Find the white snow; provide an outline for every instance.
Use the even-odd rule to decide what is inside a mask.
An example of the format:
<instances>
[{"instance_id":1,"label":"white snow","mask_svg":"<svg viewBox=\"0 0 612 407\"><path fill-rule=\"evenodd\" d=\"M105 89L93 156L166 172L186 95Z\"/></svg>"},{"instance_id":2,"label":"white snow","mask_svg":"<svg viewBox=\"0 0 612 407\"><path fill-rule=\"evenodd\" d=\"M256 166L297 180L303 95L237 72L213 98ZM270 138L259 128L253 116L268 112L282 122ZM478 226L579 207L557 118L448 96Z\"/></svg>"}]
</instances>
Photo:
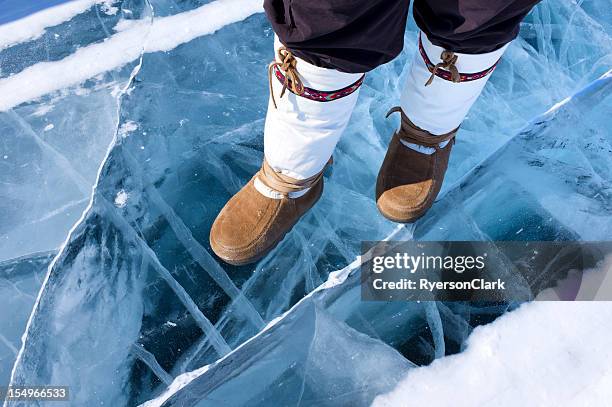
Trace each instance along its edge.
<instances>
[{"instance_id":1,"label":"white snow","mask_svg":"<svg viewBox=\"0 0 612 407\"><path fill-rule=\"evenodd\" d=\"M113 28L114 32L119 32L126 31L132 28L141 23L141 20L120 19L117 23Z\"/></svg>"},{"instance_id":2,"label":"white snow","mask_svg":"<svg viewBox=\"0 0 612 407\"><path fill-rule=\"evenodd\" d=\"M49 113L50 112L54 109L54 105L52 104L42 104L31 114L36 117L41 117Z\"/></svg>"},{"instance_id":3,"label":"white snow","mask_svg":"<svg viewBox=\"0 0 612 407\"><path fill-rule=\"evenodd\" d=\"M108 15L114 15L119 11L119 7L114 7L113 4L118 0L103 0L102 3L101 7L103 12Z\"/></svg>"},{"instance_id":4,"label":"white snow","mask_svg":"<svg viewBox=\"0 0 612 407\"><path fill-rule=\"evenodd\" d=\"M541 301L555 301L567 299L566 296L571 295L578 301L586 301L591 300L604 301L608 301L612 292L612 254L608 254L604 258L597 266L596 268L587 270L583 273L574 270L570 270L566 278L558 281L556 287L545 289L537 295L536 300ZM579 289L575 291L576 284L579 284Z\"/></svg>"},{"instance_id":5,"label":"white snow","mask_svg":"<svg viewBox=\"0 0 612 407\"><path fill-rule=\"evenodd\" d=\"M129 194L124 190L120 190L116 195L114 202L114 203L118 208L122 208L126 206L129 196Z\"/></svg>"},{"instance_id":6,"label":"white snow","mask_svg":"<svg viewBox=\"0 0 612 407\"><path fill-rule=\"evenodd\" d=\"M6 24L0 25L0 50L21 42L29 41L38 38L44 34L46 28L58 25L89 9L95 4L104 0L76 0L52 7L43 10L23 18Z\"/></svg>"},{"instance_id":7,"label":"white snow","mask_svg":"<svg viewBox=\"0 0 612 407\"><path fill-rule=\"evenodd\" d=\"M78 84L97 75L123 66L139 58L146 41L146 52L168 51L182 44L204 35L211 34L229 24L240 21L262 10L261 2L250 0L217 0L196 9L167 17L155 18L152 25L147 21L143 21L113 35L102 42L83 47L60 61L37 63L12 76L0 80L0 111L5 111L27 101L36 99L48 93Z\"/></svg>"},{"instance_id":8,"label":"white snow","mask_svg":"<svg viewBox=\"0 0 612 407\"><path fill-rule=\"evenodd\" d=\"M53 123L46 125L43 130L44 131L46 132L51 130L55 127Z\"/></svg>"},{"instance_id":9,"label":"white snow","mask_svg":"<svg viewBox=\"0 0 612 407\"><path fill-rule=\"evenodd\" d=\"M411 370L392 392L378 397L373 401L372 407L405 406L409 405L434 407L439 406L469 407L486 406L506 407L567 406L608 406L612 396L612 302L533 302L503 316L492 323L475 329L468 340L467 349L462 353L436 360L429 366Z\"/></svg>"},{"instance_id":10,"label":"white snow","mask_svg":"<svg viewBox=\"0 0 612 407\"><path fill-rule=\"evenodd\" d=\"M118 131L118 135L123 138L127 137L130 133L138 129L138 127L139 127L137 123L133 121L127 121L121 125Z\"/></svg>"}]
</instances>

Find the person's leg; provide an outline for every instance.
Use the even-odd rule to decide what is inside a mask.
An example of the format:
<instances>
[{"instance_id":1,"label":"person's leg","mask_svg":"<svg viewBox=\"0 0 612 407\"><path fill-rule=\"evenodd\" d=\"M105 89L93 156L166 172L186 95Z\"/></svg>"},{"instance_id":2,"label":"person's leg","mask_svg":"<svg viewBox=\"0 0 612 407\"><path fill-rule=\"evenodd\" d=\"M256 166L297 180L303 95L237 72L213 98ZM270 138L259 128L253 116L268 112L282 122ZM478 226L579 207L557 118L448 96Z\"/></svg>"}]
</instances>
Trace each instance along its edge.
<instances>
[{"instance_id":1,"label":"person's leg","mask_svg":"<svg viewBox=\"0 0 612 407\"><path fill-rule=\"evenodd\" d=\"M394 58L401 52L409 4L409 0L265 0L264 8L277 36L275 43L276 62L280 62L278 52L279 47L284 45L296 57L298 73L305 87L325 92L329 100L314 100L289 93L281 99L282 82L272 78L273 96L276 95L277 109L270 100L265 129L265 156L272 167L298 179L309 177L321 170L330 157L347 124L357 99L358 89L347 95L346 89L359 84L364 73Z\"/></svg>"},{"instance_id":2,"label":"person's leg","mask_svg":"<svg viewBox=\"0 0 612 407\"><path fill-rule=\"evenodd\" d=\"M414 0L414 17L421 31L417 50L401 96L400 110L402 117L400 129L394 136L378 176L376 195L378 208L385 217L398 222L411 222L424 215L431 206L440 190L457 130L481 92L507 46L517 36L520 22L539 0Z\"/></svg>"},{"instance_id":3,"label":"person's leg","mask_svg":"<svg viewBox=\"0 0 612 407\"><path fill-rule=\"evenodd\" d=\"M213 224L210 236L211 247L219 257L232 264L242 264L255 261L263 256L277 244L307 210L315 204L321 195L323 186L322 172L347 124L355 105L364 73L393 58L403 49L403 40L409 0L264 0L264 7L276 34L274 63L270 67L270 83L271 93L264 133L264 163L261 170L225 206Z\"/></svg>"},{"instance_id":4,"label":"person's leg","mask_svg":"<svg viewBox=\"0 0 612 407\"><path fill-rule=\"evenodd\" d=\"M269 164L275 169L294 178L301 179L310 177L322 170L329 159L340 137L347 125L358 96L359 88L363 79L363 73L346 73L333 69L318 67L295 56L297 73L306 92L300 96L288 89L282 97L283 87L282 78L288 74L277 66L272 66L271 91L264 131L264 155ZM284 45L276 38L275 45L276 60L280 64L279 49Z\"/></svg>"}]
</instances>

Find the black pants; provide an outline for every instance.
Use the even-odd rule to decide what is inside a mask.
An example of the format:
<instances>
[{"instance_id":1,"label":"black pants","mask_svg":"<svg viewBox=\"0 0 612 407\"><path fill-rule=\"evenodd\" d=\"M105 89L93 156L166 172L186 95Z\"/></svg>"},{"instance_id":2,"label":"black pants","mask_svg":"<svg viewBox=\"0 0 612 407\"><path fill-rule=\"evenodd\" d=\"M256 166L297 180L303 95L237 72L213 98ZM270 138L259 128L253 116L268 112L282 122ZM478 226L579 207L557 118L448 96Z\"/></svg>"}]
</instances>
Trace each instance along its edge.
<instances>
[{"instance_id":1,"label":"black pants","mask_svg":"<svg viewBox=\"0 0 612 407\"><path fill-rule=\"evenodd\" d=\"M265 11L279 39L297 56L315 65L353 73L366 72L393 59L401 52L410 0L264 0ZM496 50L516 37L520 22L539 0L414 0L414 17L417 24L433 44L458 53L477 54Z\"/></svg>"}]
</instances>

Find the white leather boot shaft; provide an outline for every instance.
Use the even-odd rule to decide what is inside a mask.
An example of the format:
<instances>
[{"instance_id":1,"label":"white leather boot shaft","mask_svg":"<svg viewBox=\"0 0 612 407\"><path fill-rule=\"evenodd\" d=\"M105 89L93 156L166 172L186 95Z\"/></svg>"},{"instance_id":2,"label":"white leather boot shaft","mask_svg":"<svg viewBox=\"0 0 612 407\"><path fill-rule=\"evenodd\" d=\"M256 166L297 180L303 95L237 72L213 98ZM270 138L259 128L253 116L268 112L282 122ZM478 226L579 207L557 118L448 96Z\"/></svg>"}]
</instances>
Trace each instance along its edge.
<instances>
[{"instance_id":1,"label":"white leather boot shaft","mask_svg":"<svg viewBox=\"0 0 612 407\"><path fill-rule=\"evenodd\" d=\"M410 120L419 127L435 135L445 134L457 128L465 118L469 110L479 96L488 80L490 73L479 79L456 83L436 76L429 86L425 86L431 74L419 50L417 49L401 95L401 108ZM504 52L508 44L497 50L484 54L468 54L454 53L458 57L455 65L460 73L469 74L485 71L495 65ZM444 49L431 43L423 32L420 36L423 49L433 65L441 62L441 54Z\"/></svg>"},{"instance_id":2,"label":"white leather boot shaft","mask_svg":"<svg viewBox=\"0 0 612 407\"><path fill-rule=\"evenodd\" d=\"M275 169L293 178L304 179L312 176L322 170L331 156L340 137L346 127L357 99L359 90L349 95L332 101L320 102L298 96L287 90L281 98L282 84L277 78L271 77L277 108L275 108L270 97L264 132L264 152L269 164ZM304 86L321 91L331 91L341 89L355 83L363 74L344 73L331 69L321 68L297 58L296 68ZM259 183L255 183L257 189L266 195L271 195ZM275 38L275 58L279 59L277 51L282 44Z\"/></svg>"}]
</instances>

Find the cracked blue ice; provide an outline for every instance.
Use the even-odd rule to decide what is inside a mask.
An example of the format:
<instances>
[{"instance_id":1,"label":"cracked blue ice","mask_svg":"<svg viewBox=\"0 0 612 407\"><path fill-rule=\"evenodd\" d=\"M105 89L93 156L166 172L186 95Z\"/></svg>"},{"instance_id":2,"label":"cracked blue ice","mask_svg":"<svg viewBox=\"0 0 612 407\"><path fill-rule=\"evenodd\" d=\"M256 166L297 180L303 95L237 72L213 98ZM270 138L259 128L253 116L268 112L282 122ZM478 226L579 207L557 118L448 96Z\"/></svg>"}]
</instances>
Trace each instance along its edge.
<instances>
[{"instance_id":1,"label":"cracked blue ice","mask_svg":"<svg viewBox=\"0 0 612 407\"><path fill-rule=\"evenodd\" d=\"M21 345L20 340L30 312L34 304L39 289L42 284L47 267L56 252L31 255L25 258L19 258L0 262L0 294L3 319L0 319L0 383L7 384L10 378L11 369Z\"/></svg>"},{"instance_id":2,"label":"cracked blue ice","mask_svg":"<svg viewBox=\"0 0 612 407\"><path fill-rule=\"evenodd\" d=\"M354 262L362 240L383 239L393 232L397 238L503 240L517 235L530 240L602 239L610 237L610 136L606 113L610 111L609 82L598 92L593 89L547 116L538 116L608 71L612 65L611 10L595 2L582 3L544 1L529 17L461 131L441 198L429 215L412 227L400 229L380 217L373 203L373 180L396 122L383 119L385 111L397 102L406 62L415 50L416 30L412 22L406 34L406 48L401 57L369 74L351 123L339 146L323 199L273 252L256 266L228 267L211 256L207 238L211 222L228 198L256 171L261 162L263 122L267 100L266 64L271 58L272 32L262 13L240 19L230 7L223 16L211 14L207 23L226 17L229 22L216 32L176 44L166 51L146 53L126 96L115 99L139 61L135 60L75 85L0 112L0 125L8 137L0 141L15 161L1 164L0 196L12 198L1 205L0 259L58 248L87 203L97 168L113 135L120 135L102 169L91 206L55 262L37 305L12 383L71 385L74 404L136 405L163 393L174 378L214 363L201 377L219 384L215 391L231 394L252 384L253 371L261 384L245 395L255 405L274 399L295 403L295 388L303 388L302 405L319 405L326 396L333 401L349 392L352 404L363 405L389 387L370 388L364 398L362 378L384 373L372 366L360 366L350 357L369 345L389 369L389 385L414 363L425 364L442 355L460 351L473 326L492 319L509 308L446 304L360 304L358 281L352 273L342 283L292 308L299 300L328 280L330 273ZM3 68L0 90L27 67L47 59L56 64L76 48L99 43L101 30L112 37L114 23L148 15L149 5L139 1L115 2L122 11L115 17L92 11L73 17L80 22L73 33L66 21L30 45L0 51L14 63ZM315 393L323 384L304 374L312 361L323 377L334 377L336 364L353 363L361 374L343 378L342 386ZM176 14L179 24L196 24L179 18L208 2L174 2L151 1L157 22ZM343 346L303 353L305 344L320 344L315 326L339 333ZM176 392L168 402L186 406L190 394L208 395L200 380L193 380L189 392ZM294 364L281 365L266 349L288 349L295 345ZM278 336L291 321L311 335ZM70 32L74 40L59 44L50 41L53 30ZM260 334L265 325L291 309L288 319ZM42 42L51 44L49 57L25 50L43 48ZM143 29L142 42L155 33ZM77 31L93 24L95 33ZM327 370L323 360L336 358ZM543 119L525 128L536 117Z\"/></svg>"}]
</instances>

